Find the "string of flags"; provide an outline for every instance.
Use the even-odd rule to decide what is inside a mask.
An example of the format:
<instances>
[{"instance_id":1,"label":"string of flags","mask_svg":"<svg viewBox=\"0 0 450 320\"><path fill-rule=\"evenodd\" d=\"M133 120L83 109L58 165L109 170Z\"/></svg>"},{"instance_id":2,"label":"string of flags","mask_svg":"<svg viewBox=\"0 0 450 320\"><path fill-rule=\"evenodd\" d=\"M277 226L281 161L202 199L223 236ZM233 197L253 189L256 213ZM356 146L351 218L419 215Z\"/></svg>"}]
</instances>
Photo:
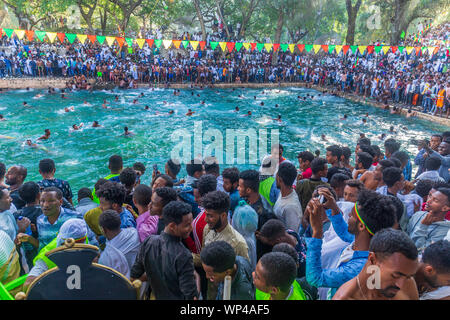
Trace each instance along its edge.
<instances>
[{"instance_id":1,"label":"string of flags","mask_svg":"<svg viewBox=\"0 0 450 320\"><path fill-rule=\"evenodd\" d=\"M297 49L301 52L313 52L317 54L320 52L339 54L341 51L345 54L350 51L356 54L358 52L362 55L382 52L386 54L390 51L395 54L398 50L401 54L405 50L408 55L415 51L415 55L428 53L429 56L436 54L441 47L448 47L449 41L440 40L436 40L432 46L396 46L382 45L376 46L372 45L368 46L364 45L331 45L309 44L289 44L267 43L235 42L219 42L209 41L209 47L214 51L218 46L223 51L233 52L234 50L238 52L243 49L252 51L257 50L262 53L262 49L268 52L281 50L283 53L289 50L292 54ZM186 49L190 48L204 50L207 45L206 41L173 40L151 39L144 39L140 38L136 39L126 37L106 36L90 35L70 33L63 33L16 29L0 29L0 35L6 34L7 38L16 37L20 40L27 38L30 42L37 39L41 42L47 41L53 43L58 39L62 44L66 40L72 45L76 40L83 44L89 40L93 45L97 42L101 45L106 44L112 47L116 42L121 49L124 45L131 49L135 43L141 50L146 43L151 48L154 46L159 49L162 45L165 49L174 48L179 49L182 47Z\"/></svg>"}]
</instances>

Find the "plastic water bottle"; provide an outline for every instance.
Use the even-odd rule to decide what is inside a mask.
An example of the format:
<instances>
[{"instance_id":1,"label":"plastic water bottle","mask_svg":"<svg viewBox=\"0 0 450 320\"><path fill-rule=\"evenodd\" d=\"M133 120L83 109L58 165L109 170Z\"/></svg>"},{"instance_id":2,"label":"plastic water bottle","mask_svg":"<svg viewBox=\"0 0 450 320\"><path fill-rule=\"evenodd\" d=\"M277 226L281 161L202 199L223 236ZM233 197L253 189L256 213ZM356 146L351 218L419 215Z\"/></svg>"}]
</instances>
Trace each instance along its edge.
<instances>
[{"instance_id":1,"label":"plastic water bottle","mask_svg":"<svg viewBox=\"0 0 450 320\"><path fill-rule=\"evenodd\" d=\"M32 236L30 235L32 235L31 224L27 227L27 228L25 232L25 234ZM23 219L24 218L23 216L19 216L18 219L19 221Z\"/></svg>"}]
</instances>

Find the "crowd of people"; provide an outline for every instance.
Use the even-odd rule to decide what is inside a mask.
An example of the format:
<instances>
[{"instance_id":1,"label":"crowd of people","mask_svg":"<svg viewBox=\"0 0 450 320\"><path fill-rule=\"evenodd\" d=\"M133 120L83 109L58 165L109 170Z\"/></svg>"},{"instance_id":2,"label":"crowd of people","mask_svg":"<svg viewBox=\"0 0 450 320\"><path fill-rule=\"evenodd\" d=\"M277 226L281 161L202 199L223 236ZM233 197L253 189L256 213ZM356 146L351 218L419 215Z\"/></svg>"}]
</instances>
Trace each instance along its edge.
<instances>
[{"instance_id":1,"label":"crowd of people","mask_svg":"<svg viewBox=\"0 0 450 320\"><path fill-rule=\"evenodd\" d=\"M306 150L298 153L297 160L283 158L283 145L273 145L270 154L264 157L259 168L241 171L235 167L221 168L216 158L194 159L184 165L188 176L180 178L181 164L177 159L168 159L162 174L154 165L151 179L144 163L137 162L126 168L120 154L109 157L108 176L98 179L94 186L79 188L75 197L68 181L58 178L55 162L51 159L39 160L40 181L26 181L28 169L17 163L8 168L0 162L0 282L6 284L25 274L27 279L23 287L16 289L26 292L35 279L56 265L45 253L64 244L71 237L78 243L88 243L99 247L99 253L95 261L120 273L132 281L139 279L144 284L141 299L206 300L222 300L226 291L231 300L377 300L396 299L427 300L450 299L450 132L443 132L419 143L417 156L413 160L394 138L386 139L381 147L364 137L357 140L353 157L351 148L335 145L327 146L325 158ZM231 276L231 289L225 288L226 276ZM413 161L418 170L413 177Z\"/></svg>"},{"instance_id":2,"label":"crowd of people","mask_svg":"<svg viewBox=\"0 0 450 320\"><path fill-rule=\"evenodd\" d=\"M324 87L336 94L349 93L383 102L387 108L388 103L394 103L393 112L400 113L405 106L410 114L418 111L448 117L450 113L450 79L448 75L449 52L447 46L440 46L438 51L434 53L413 50L409 55L406 50L389 51L386 55L381 52L362 55L358 53L309 54L301 53L296 49L294 53L279 51L273 62L273 53L245 50L222 53L221 49L211 50L209 43L214 40L221 40L220 36L208 36L205 50L166 50L149 48L146 43L142 49L135 45L131 51L118 46L94 45L88 41L85 43L63 44L20 41L16 38L7 38L5 34L2 39L3 48L0 54L0 77L62 77L66 79L66 87L71 90L93 89L92 81L99 83L112 83L121 88L136 88L138 83L157 84L189 83L193 85L212 86L217 83L259 83L304 82L308 86L312 84ZM450 24L444 24L432 30L439 30L447 36ZM202 34L195 34L181 37L196 39Z\"/></svg>"}]
</instances>

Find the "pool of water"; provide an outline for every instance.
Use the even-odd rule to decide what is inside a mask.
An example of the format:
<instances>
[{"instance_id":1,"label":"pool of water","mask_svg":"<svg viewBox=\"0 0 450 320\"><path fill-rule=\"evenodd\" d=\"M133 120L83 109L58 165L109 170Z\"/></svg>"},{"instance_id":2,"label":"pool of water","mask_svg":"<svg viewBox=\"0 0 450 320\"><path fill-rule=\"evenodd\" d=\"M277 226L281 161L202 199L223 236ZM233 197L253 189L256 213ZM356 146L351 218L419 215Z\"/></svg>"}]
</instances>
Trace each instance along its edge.
<instances>
[{"instance_id":1,"label":"pool of water","mask_svg":"<svg viewBox=\"0 0 450 320\"><path fill-rule=\"evenodd\" d=\"M348 146L353 150L361 132L382 148L383 143L378 137L383 133L388 133L390 125L398 132L394 136L413 157L418 150L412 141L430 137L431 133L447 131L448 127L418 119L408 119L374 107L358 104L342 98L330 96L318 96L318 91L302 88L271 89L181 90L179 97L174 95L172 89L144 89L125 91L72 92L67 94L68 99L62 99L59 93L50 95L43 90L20 90L3 93L0 102L0 112L8 121L0 121L0 160L8 166L20 163L28 168L28 180L41 180L38 170L38 160L50 157L57 163L56 176L69 181L75 195L80 187L93 187L97 179L109 174L107 167L108 158L113 154L122 154L125 166L131 166L136 161L142 161L148 168L143 180L147 184L151 178L152 165L157 164L161 171L176 143L170 138L175 129L185 129L192 134L195 122L202 121L202 127L218 129L225 136L226 129L279 129L281 143L285 146L285 156L295 161L298 152L308 149L312 151L319 149L324 156L326 146L334 143ZM25 145L26 138L34 141L44 133L47 127L52 133L50 140L39 143L40 148L34 149ZM85 124L83 130L71 132L71 125L81 123ZM128 126L135 136L131 137L122 136L124 126ZM315 95L314 99L299 101L298 97L306 94ZM257 165L239 164L238 169L257 168ZM98 128L90 127L95 119L104 127ZM366 125L361 122L366 112L370 114ZM109 102L109 109L102 108L103 98ZM184 116L189 108L196 112L190 117ZM63 107L73 107L75 111L66 113ZM250 117L243 116L249 109L254 114ZM321 140L321 134L327 135L328 143ZM21 104L26 100L32 108L26 108ZM280 113L283 122L273 121ZM339 120L344 114L348 114L348 121ZM241 108L239 112L233 111L237 105ZM172 115L167 115L170 109L176 112ZM39 93L45 95L40 98L34 98ZM119 101L114 101L115 94L119 96ZM85 100L92 105L82 105ZM145 110L144 105L149 105L150 110ZM145 97L137 98L143 92ZM139 99L134 105L133 99ZM181 174L186 174L183 167Z\"/></svg>"}]
</instances>

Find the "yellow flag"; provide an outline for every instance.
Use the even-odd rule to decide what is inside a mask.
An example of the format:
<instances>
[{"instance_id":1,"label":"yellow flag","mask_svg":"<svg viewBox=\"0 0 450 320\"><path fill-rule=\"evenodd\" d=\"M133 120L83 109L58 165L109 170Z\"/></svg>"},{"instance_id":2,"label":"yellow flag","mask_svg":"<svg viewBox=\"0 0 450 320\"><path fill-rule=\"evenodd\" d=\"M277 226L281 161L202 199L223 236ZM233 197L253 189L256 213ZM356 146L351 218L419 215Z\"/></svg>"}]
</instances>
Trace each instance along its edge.
<instances>
[{"instance_id":1,"label":"yellow flag","mask_svg":"<svg viewBox=\"0 0 450 320\"><path fill-rule=\"evenodd\" d=\"M336 50L336 54L339 54L341 51L343 46L341 45L336 45L335 50Z\"/></svg>"},{"instance_id":2,"label":"yellow flag","mask_svg":"<svg viewBox=\"0 0 450 320\"><path fill-rule=\"evenodd\" d=\"M411 54L411 53L414 49L414 47L407 46L406 49L408 55Z\"/></svg>"},{"instance_id":3,"label":"yellow flag","mask_svg":"<svg viewBox=\"0 0 450 320\"><path fill-rule=\"evenodd\" d=\"M190 41L190 43L194 50L197 50L198 44L199 46L199 41Z\"/></svg>"},{"instance_id":4,"label":"yellow flag","mask_svg":"<svg viewBox=\"0 0 450 320\"><path fill-rule=\"evenodd\" d=\"M243 43L244 48L247 50L251 49L250 48L250 43Z\"/></svg>"},{"instance_id":5,"label":"yellow flag","mask_svg":"<svg viewBox=\"0 0 450 320\"><path fill-rule=\"evenodd\" d=\"M136 39L136 41L140 49L142 49L144 44L145 44L145 39Z\"/></svg>"},{"instance_id":6,"label":"yellow flag","mask_svg":"<svg viewBox=\"0 0 450 320\"><path fill-rule=\"evenodd\" d=\"M77 34L77 37L82 44L84 44L87 38L87 35L79 34Z\"/></svg>"},{"instance_id":7,"label":"yellow flag","mask_svg":"<svg viewBox=\"0 0 450 320\"><path fill-rule=\"evenodd\" d=\"M289 44L289 46L288 47L292 54L293 53L294 53L295 48L295 44Z\"/></svg>"},{"instance_id":8,"label":"yellow flag","mask_svg":"<svg viewBox=\"0 0 450 320\"><path fill-rule=\"evenodd\" d=\"M25 34L25 30L14 30L14 31L17 36L19 40L22 40Z\"/></svg>"},{"instance_id":9,"label":"yellow flag","mask_svg":"<svg viewBox=\"0 0 450 320\"><path fill-rule=\"evenodd\" d=\"M264 46L267 52L270 52L273 46L273 44L271 43L265 43Z\"/></svg>"},{"instance_id":10,"label":"yellow flag","mask_svg":"<svg viewBox=\"0 0 450 320\"><path fill-rule=\"evenodd\" d=\"M57 35L57 33L53 32L46 32L46 34L50 42L53 43Z\"/></svg>"},{"instance_id":11,"label":"yellow flag","mask_svg":"<svg viewBox=\"0 0 450 320\"><path fill-rule=\"evenodd\" d=\"M385 54L389 51L390 47L391 46L383 46L382 49L384 54Z\"/></svg>"},{"instance_id":12,"label":"yellow flag","mask_svg":"<svg viewBox=\"0 0 450 320\"><path fill-rule=\"evenodd\" d=\"M112 46L114 44L115 38L116 37L108 37L107 35L106 40L107 44L110 46Z\"/></svg>"},{"instance_id":13,"label":"yellow flag","mask_svg":"<svg viewBox=\"0 0 450 320\"><path fill-rule=\"evenodd\" d=\"M171 47L172 41L173 40L163 40L163 45L165 49L169 49L170 45Z\"/></svg>"},{"instance_id":14,"label":"yellow flag","mask_svg":"<svg viewBox=\"0 0 450 320\"><path fill-rule=\"evenodd\" d=\"M429 57L430 55L430 58L433 54L433 50L434 52L435 47L427 47Z\"/></svg>"},{"instance_id":15,"label":"yellow flag","mask_svg":"<svg viewBox=\"0 0 450 320\"><path fill-rule=\"evenodd\" d=\"M226 42L219 42L219 45L224 53L226 50Z\"/></svg>"},{"instance_id":16,"label":"yellow flag","mask_svg":"<svg viewBox=\"0 0 450 320\"><path fill-rule=\"evenodd\" d=\"M365 49L366 51L367 46L358 46L359 52L362 54L364 54Z\"/></svg>"},{"instance_id":17,"label":"yellow flag","mask_svg":"<svg viewBox=\"0 0 450 320\"><path fill-rule=\"evenodd\" d=\"M315 54L317 54L321 48L321 45L313 45L313 47Z\"/></svg>"}]
</instances>

